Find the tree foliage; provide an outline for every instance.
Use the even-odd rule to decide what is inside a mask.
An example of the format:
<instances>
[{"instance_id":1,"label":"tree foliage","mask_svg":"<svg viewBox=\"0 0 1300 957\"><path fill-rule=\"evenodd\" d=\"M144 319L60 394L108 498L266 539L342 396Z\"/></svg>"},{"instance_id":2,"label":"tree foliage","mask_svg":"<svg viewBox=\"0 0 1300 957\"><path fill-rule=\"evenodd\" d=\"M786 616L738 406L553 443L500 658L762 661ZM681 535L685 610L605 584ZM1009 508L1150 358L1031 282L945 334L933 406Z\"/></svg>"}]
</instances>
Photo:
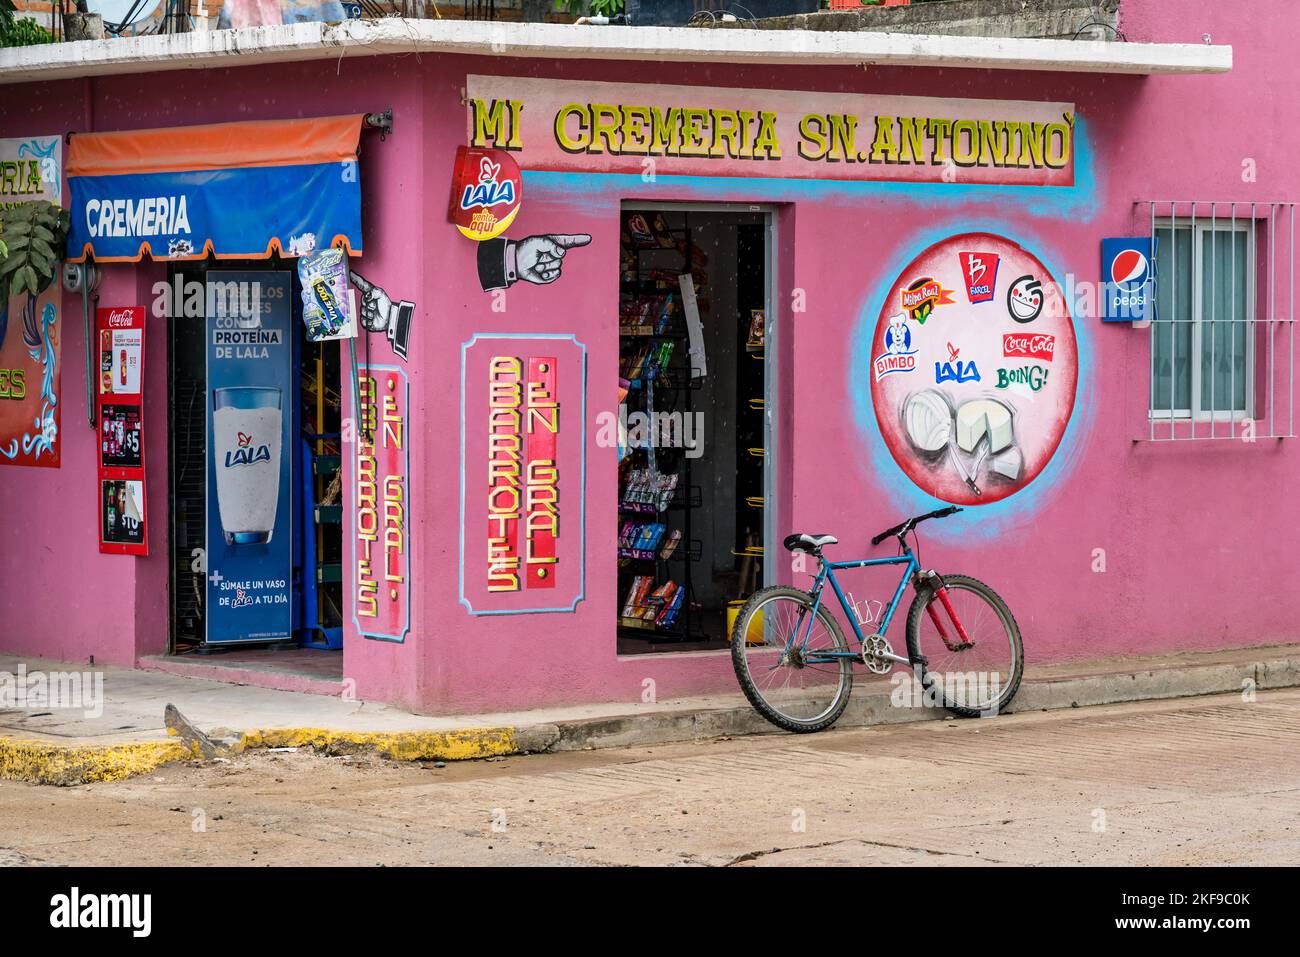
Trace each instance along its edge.
<instances>
[{"instance_id":1,"label":"tree foliage","mask_svg":"<svg viewBox=\"0 0 1300 957\"><path fill-rule=\"evenodd\" d=\"M20 203L0 210L0 247L5 251L0 263L0 297L16 296L25 292L34 297L39 296L57 277L60 264L66 254L66 245L70 224L68 211L46 200Z\"/></svg>"}]
</instances>

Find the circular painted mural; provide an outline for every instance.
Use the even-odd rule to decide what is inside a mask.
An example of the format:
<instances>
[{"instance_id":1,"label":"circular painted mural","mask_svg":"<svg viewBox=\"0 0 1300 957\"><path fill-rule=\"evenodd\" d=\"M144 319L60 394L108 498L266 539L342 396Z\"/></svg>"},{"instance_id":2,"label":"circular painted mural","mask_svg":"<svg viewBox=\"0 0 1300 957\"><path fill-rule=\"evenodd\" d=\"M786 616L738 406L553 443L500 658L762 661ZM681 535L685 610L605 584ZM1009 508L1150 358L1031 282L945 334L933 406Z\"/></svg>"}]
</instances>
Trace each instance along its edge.
<instances>
[{"instance_id":1,"label":"circular painted mural","mask_svg":"<svg viewBox=\"0 0 1300 957\"><path fill-rule=\"evenodd\" d=\"M944 239L917 255L889 289L874 332L871 353L871 396L880 430L894 460L917 486L938 499L961 505L976 505L1004 499L1033 482L1057 451L1073 410L1078 373L1078 354L1072 319L1059 285L1039 259L1009 239L989 233L965 233Z\"/></svg>"}]
</instances>

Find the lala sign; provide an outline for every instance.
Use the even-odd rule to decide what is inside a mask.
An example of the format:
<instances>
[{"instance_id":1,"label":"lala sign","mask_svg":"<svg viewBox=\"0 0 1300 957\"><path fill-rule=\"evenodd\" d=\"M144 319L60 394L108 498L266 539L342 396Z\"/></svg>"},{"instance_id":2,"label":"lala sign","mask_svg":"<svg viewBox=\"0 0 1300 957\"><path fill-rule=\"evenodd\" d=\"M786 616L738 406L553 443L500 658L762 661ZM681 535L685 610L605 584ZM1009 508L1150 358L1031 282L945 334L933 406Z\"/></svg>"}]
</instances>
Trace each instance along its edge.
<instances>
[{"instance_id":1,"label":"lala sign","mask_svg":"<svg viewBox=\"0 0 1300 957\"><path fill-rule=\"evenodd\" d=\"M356 437L356 477L355 608L359 631L367 637L402 641L409 625L409 557L407 449L405 439L406 411L406 380L403 370L386 366L360 367L360 390L366 422Z\"/></svg>"},{"instance_id":2,"label":"lala sign","mask_svg":"<svg viewBox=\"0 0 1300 957\"><path fill-rule=\"evenodd\" d=\"M494 356L489 362L488 465L488 522L487 575L489 592L516 592L523 588L554 588L559 530L558 498L559 472L556 452L560 421L555 357Z\"/></svg>"},{"instance_id":3,"label":"lala sign","mask_svg":"<svg viewBox=\"0 0 1300 957\"><path fill-rule=\"evenodd\" d=\"M449 219L465 237L480 242L496 238L509 227L519 211L522 191L522 180L518 165L510 153L496 149L482 149L459 146L456 155L448 214Z\"/></svg>"}]
</instances>

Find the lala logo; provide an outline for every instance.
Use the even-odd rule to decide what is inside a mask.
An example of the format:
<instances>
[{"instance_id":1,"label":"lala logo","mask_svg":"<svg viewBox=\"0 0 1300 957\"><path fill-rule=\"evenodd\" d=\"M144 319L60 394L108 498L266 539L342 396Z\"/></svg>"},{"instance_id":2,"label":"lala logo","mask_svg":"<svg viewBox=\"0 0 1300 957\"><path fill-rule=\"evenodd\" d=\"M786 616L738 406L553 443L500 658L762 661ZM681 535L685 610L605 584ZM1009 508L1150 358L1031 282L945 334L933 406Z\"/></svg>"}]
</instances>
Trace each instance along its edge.
<instances>
[{"instance_id":1,"label":"lala logo","mask_svg":"<svg viewBox=\"0 0 1300 957\"><path fill-rule=\"evenodd\" d=\"M508 179L501 183L498 178L501 171L501 164L492 162L488 157L481 157L477 184L465 185L461 200L461 209L466 210L482 207L490 207L503 203L513 203L515 199L514 183Z\"/></svg>"},{"instance_id":2,"label":"lala logo","mask_svg":"<svg viewBox=\"0 0 1300 957\"><path fill-rule=\"evenodd\" d=\"M996 279L1000 258L997 254L976 252L960 252L959 257L964 275L968 299L971 304L993 301L995 293Z\"/></svg>"},{"instance_id":3,"label":"lala logo","mask_svg":"<svg viewBox=\"0 0 1300 957\"><path fill-rule=\"evenodd\" d=\"M946 346L949 358L946 362L935 361L935 383L953 382L962 383L970 381L981 382L981 377L975 362L971 360L963 363L959 360L960 350L950 342L946 342Z\"/></svg>"},{"instance_id":4,"label":"lala logo","mask_svg":"<svg viewBox=\"0 0 1300 957\"><path fill-rule=\"evenodd\" d=\"M457 150L447 217L465 237L477 241L484 241L497 237L507 229L517 214L522 196L522 177L516 160L507 151L459 146Z\"/></svg>"},{"instance_id":5,"label":"lala logo","mask_svg":"<svg viewBox=\"0 0 1300 957\"><path fill-rule=\"evenodd\" d=\"M227 452L225 458L225 467L229 468L240 465L245 465L263 461L270 461L270 455L269 446L265 444L255 447L252 446L252 436L239 430L237 434L237 448Z\"/></svg>"},{"instance_id":6,"label":"lala logo","mask_svg":"<svg viewBox=\"0 0 1300 957\"><path fill-rule=\"evenodd\" d=\"M930 277L924 277L915 281L901 292L901 301L903 308L907 310L911 318L923 325L930 316L937 305L953 303L952 290L943 288L938 281Z\"/></svg>"}]
</instances>

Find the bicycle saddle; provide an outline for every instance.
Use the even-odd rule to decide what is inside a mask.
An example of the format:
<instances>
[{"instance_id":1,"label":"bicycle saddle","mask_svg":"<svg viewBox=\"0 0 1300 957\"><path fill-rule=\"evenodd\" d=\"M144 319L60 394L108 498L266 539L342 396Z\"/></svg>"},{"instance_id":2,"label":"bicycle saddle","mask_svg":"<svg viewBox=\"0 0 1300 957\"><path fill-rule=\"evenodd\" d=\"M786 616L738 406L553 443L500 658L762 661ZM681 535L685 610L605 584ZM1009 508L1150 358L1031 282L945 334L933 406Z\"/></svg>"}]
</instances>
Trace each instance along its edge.
<instances>
[{"instance_id":1,"label":"bicycle saddle","mask_svg":"<svg viewBox=\"0 0 1300 957\"><path fill-rule=\"evenodd\" d=\"M802 533L796 533L785 537L784 546L789 550L815 551L826 545L838 543L838 539L834 536L829 534L813 535Z\"/></svg>"}]
</instances>

